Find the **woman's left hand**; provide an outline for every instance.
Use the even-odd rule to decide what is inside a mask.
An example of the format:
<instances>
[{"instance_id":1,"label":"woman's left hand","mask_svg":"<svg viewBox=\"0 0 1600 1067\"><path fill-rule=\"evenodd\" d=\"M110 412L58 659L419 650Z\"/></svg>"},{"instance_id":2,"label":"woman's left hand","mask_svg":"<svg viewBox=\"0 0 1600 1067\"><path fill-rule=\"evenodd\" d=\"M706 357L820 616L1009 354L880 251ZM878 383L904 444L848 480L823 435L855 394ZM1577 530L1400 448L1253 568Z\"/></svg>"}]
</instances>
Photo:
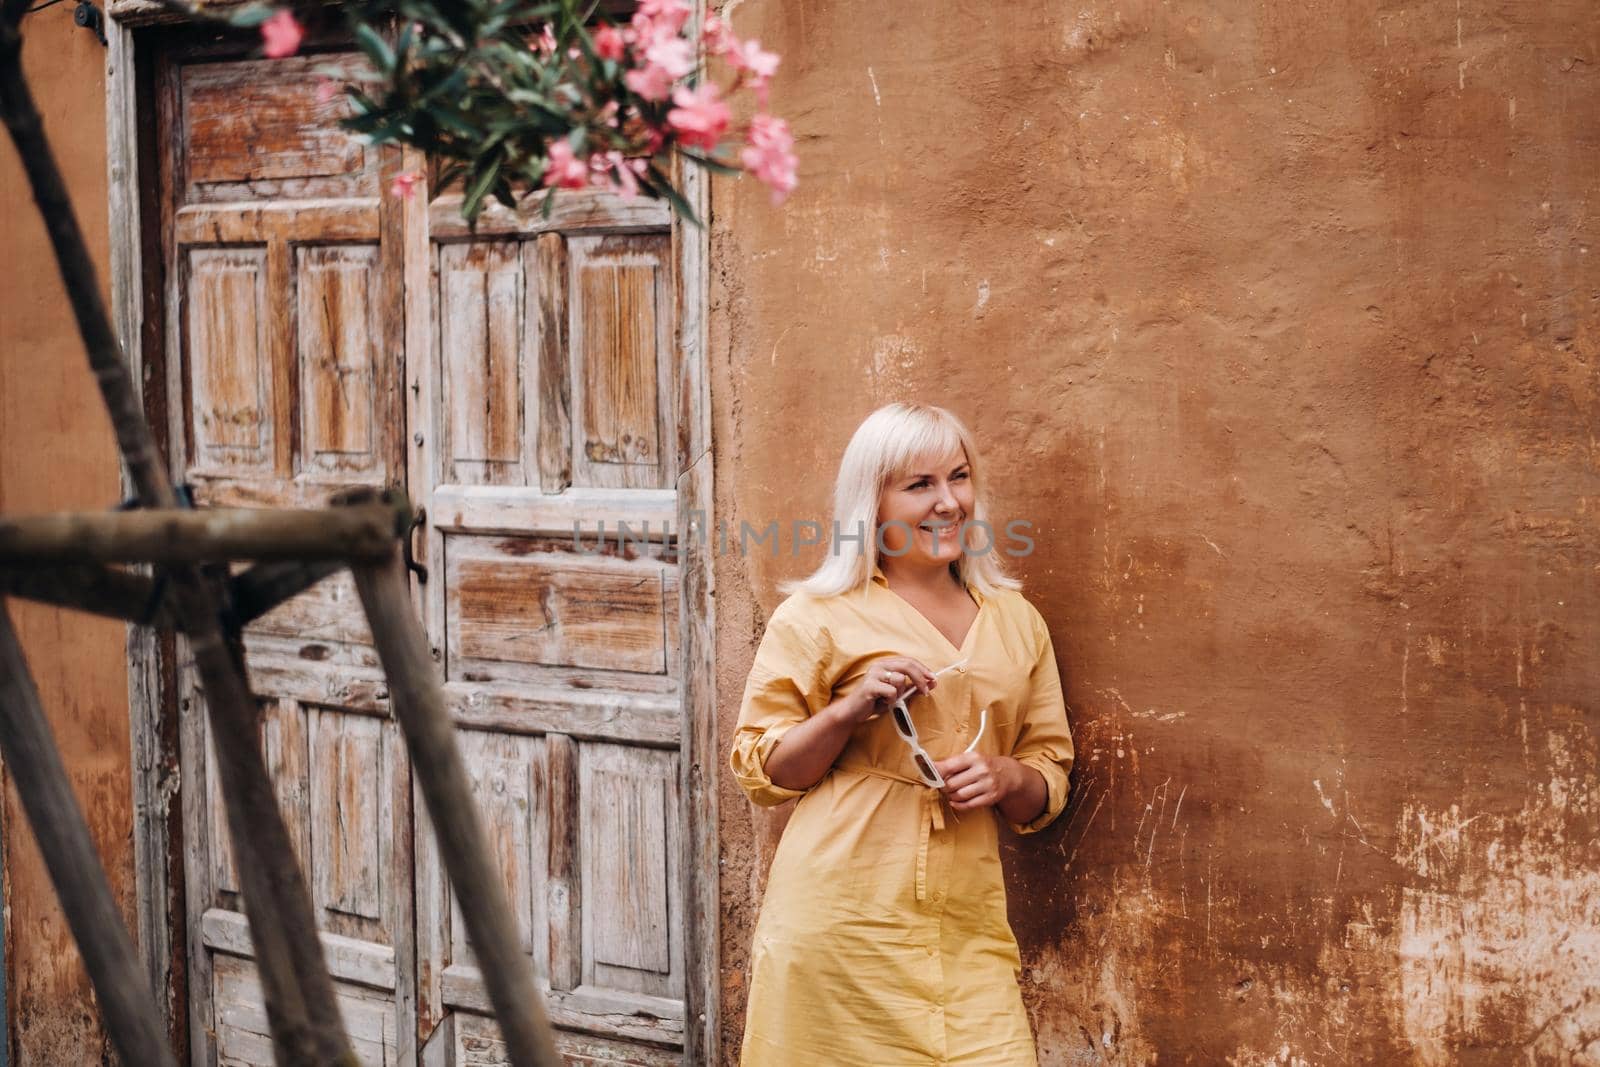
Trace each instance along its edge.
<instances>
[{"instance_id":1,"label":"woman's left hand","mask_svg":"<svg viewBox=\"0 0 1600 1067\"><path fill-rule=\"evenodd\" d=\"M938 762L936 766L946 783L943 791L954 811L963 812L999 805L1018 788L1019 773L1027 770L1016 759L974 752L960 754Z\"/></svg>"}]
</instances>

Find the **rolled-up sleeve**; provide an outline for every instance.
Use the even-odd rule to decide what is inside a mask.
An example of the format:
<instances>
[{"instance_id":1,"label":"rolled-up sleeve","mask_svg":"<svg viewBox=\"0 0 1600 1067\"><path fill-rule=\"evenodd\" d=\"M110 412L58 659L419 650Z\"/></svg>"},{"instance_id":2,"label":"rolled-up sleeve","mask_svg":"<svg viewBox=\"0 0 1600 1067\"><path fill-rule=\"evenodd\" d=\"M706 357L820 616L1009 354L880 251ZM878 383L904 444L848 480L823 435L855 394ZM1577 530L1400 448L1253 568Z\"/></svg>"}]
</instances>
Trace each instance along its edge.
<instances>
[{"instance_id":1,"label":"rolled-up sleeve","mask_svg":"<svg viewBox=\"0 0 1600 1067\"><path fill-rule=\"evenodd\" d=\"M1013 757L1042 774L1047 786L1047 800L1043 812L1029 823L1010 825L1018 833L1031 833L1042 829L1054 821L1066 806L1069 790L1069 778L1074 759L1074 747L1068 723L1059 672L1048 627L1037 611L1032 610L1032 621L1038 652L1028 680L1029 688Z\"/></svg>"},{"instance_id":2,"label":"rolled-up sleeve","mask_svg":"<svg viewBox=\"0 0 1600 1067\"><path fill-rule=\"evenodd\" d=\"M831 697L827 651L830 646L819 622L803 596L787 599L771 616L761 641L743 695L729 763L738 783L755 804L774 807L804 793L775 785L766 772L766 761L787 732L828 705Z\"/></svg>"}]
</instances>

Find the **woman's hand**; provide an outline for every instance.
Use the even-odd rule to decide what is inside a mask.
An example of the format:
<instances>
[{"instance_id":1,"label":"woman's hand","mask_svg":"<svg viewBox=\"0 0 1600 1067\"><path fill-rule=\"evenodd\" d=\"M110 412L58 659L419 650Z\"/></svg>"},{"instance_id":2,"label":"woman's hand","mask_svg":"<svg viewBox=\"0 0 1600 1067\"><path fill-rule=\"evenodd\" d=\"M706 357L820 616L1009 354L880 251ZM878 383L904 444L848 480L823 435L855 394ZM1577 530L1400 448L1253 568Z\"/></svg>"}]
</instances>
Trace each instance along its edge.
<instances>
[{"instance_id":1,"label":"woman's hand","mask_svg":"<svg viewBox=\"0 0 1600 1067\"><path fill-rule=\"evenodd\" d=\"M1043 776L1036 770L1010 757L971 752L958 754L935 764L946 784L943 790L953 811L959 813L997 806L1005 818L1016 823L1029 823L1042 812L1048 799L1048 790Z\"/></svg>"},{"instance_id":2,"label":"woman's hand","mask_svg":"<svg viewBox=\"0 0 1600 1067\"><path fill-rule=\"evenodd\" d=\"M873 661L862 679L846 698L844 709L852 724L857 724L886 711L901 697L912 692L929 693L938 683L930 669L919 661L906 656L887 656Z\"/></svg>"},{"instance_id":3,"label":"woman's hand","mask_svg":"<svg viewBox=\"0 0 1600 1067\"><path fill-rule=\"evenodd\" d=\"M768 775L774 784L787 789L809 789L822 779L842 752L856 726L874 714L885 710L904 693L930 691L936 683L931 671L917 660L901 656L887 656L872 662L860 683L821 711L790 729L768 755L765 766Z\"/></svg>"}]
</instances>

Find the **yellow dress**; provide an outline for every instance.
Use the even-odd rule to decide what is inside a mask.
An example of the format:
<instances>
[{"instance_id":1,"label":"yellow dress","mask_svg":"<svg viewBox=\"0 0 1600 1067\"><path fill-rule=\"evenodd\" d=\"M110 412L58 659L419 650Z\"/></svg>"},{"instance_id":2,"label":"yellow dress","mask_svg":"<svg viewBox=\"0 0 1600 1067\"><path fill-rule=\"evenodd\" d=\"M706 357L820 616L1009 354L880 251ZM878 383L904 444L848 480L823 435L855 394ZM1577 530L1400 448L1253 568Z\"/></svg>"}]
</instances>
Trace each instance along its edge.
<instances>
[{"instance_id":1,"label":"yellow dress","mask_svg":"<svg viewBox=\"0 0 1600 1067\"><path fill-rule=\"evenodd\" d=\"M865 588L836 597L791 596L772 614L745 690L731 757L733 773L754 802L769 806L800 798L776 851L752 947L742 1067L1034 1067L1036 1049L1017 985L1018 949L1009 925L998 847L998 817L993 808L959 815L917 778L908 749L886 714L858 726L829 774L805 793L775 786L764 771L767 757L787 731L856 685L873 659L907 654L936 671L960 660L966 665L941 676L932 694L908 700L922 745L937 760L963 751L989 711L977 751L1010 755L1041 772L1049 788L1046 808L1019 832L1039 830L1057 817L1066 803L1073 750L1051 638L1040 614L1018 592L972 593L980 609L960 649L887 585L879 571Z\"/></svg>"}]
</instances>

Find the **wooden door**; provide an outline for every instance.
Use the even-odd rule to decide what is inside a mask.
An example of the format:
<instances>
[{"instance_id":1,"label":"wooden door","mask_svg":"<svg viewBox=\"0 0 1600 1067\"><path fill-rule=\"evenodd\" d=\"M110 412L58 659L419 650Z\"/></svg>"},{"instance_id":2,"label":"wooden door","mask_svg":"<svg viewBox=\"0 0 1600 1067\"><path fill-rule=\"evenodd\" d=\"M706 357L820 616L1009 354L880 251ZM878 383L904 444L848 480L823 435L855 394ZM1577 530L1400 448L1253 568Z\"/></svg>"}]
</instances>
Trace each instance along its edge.
<instances>
[{"instance_id":1,"label":"wooden door","mask_svg":"<svg viewBox=\"0 0 1600 1067\"><path fill-rule=\"evenodd\" d=\"M177 471L202 505L319 506L342 487L404 483L398 216L380 195L380 155L333 128L341 103L318 101L316 66L354 64L348 56L253 62L201 53L171 54L160 66L163 228L167 299L170 434ZM249 626L245 641L254 690L261 697L264 752L313 900L347 1028L363 1064L394 1064L415 1058L411 787L404 750L385 703L384 683L352 583L341 574ZM180 658L181 751L191 1042L195 1063L270 1064L270 1044L198 688Z\"/></svg>"},{"instance_id":2,"label":"wooden door","mask_svg":"<svg viewBox=\"0 0 1600 1067\"><path fill-rule=\"evenodd\" d=\"M158 62L169 417L175 467L203 504L319 505L349 485L404 485L428 515L417 542L429 573L418 600L526 950L548 981L548 1008L573 1063L656 1065L684 1058L688 965L705 970L705 946L692 944L682 885L715 885L688 877L682 790L685 716L675 524L683 456L703 453L703 430L685 426L679 409L700 411L700 379L686 371L677 336L677 239L664 205L594 192L565 195L552 217L491 209L473 233L460 221L457 199L402 201L386 193L401 157L364 146L335 127L342 102L317 100L318 68L358 60L329 54L271 62L172 49ZM263 745L314 901L348 1029L364 1064L500 1063L486 995L411 779L362 613L347 576L327 581L250 627L245 638L254 687L263 699ZM182 790L191 1032L194 1063L269 1064L271 1052L197 691L180 661ZM703 464L688 491L705 497Z\"/></svg>"},{"instance_id":3,"label":"wooden door","mask_svg":"<svg viewBox=\"0 0 1600 1067\"><path fill-rule=\"evenodd\" d=\"M672 538L679 462L676 401L683 377L673 320L676 292L669 215L660 203L584 193L567 196L550 220L493 209L469 232L452 195L414 212L428 239L411 245L408 346L413 418L412 493L428 507L425 616L526 950L549 982L548 1007L565 1050L581 1063L676 1064L684 1040L685 956L679 757L678 570ZM416 840L420 1024L444 1062L483 1067L501 1062L483 985L427 830Z\"/></svg>"}]
</instances>

